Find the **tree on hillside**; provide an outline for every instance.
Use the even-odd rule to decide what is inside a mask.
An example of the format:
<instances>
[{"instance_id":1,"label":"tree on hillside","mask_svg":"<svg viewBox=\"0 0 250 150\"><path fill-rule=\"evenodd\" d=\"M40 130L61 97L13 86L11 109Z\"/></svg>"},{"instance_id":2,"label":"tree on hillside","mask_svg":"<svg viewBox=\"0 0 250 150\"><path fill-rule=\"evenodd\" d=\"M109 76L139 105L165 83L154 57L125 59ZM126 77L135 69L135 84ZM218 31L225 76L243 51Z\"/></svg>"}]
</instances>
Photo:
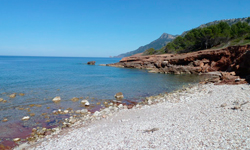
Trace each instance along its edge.
<instances>
[{"instance_id":1,"label":"tree on hillside","mask_svg":"<svg viewBox=\"0 0 250 150\"><path fill-rule=\"evenodd\" d=\"M150 48L146 50L143 52L143 55L152 55L156 53L156 50L154 48Z\"/></svg>"},{"instance_id":2,"label":"tree on hillside","mask_svg":"<svg viewBox=\"0 0 250 150\"><path fill-rule=\"evenodd\" d=\"M248 23L244 22L239 22L231 26L231 34L233 38L236 38L241 36L245 34L246 33L250 32L250 25L249 27Z\"/></svg>"},{"instance_id":3,"label":"tree on hillside","mask_svg":"<svg viewBox=\"0 0 250 150\"><path fill-rule=\"evenodd\" d=\"M165 53L179 53L195 51L214 47L215 46L228 42L228 41L241 36L245 35L245 39L249 37L250 33L250 26L245 22L241 22L239 21L238 23L234 24L230 27L228 23L222 21L217 24L202 28L197 28L190 31L186 33L184 37L180 36L178 37L174 40L166 45L164 49Z\"/></svg>"}]
</instances>

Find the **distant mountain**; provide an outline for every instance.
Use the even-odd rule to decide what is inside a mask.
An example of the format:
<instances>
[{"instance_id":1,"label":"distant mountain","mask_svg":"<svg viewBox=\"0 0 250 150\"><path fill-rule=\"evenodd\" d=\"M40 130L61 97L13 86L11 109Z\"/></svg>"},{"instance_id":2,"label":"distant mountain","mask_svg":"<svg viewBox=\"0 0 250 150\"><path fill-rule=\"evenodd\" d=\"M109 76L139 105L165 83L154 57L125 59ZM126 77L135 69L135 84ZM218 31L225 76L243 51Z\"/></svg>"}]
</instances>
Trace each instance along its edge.
<instances>
[{"instance_id":1,"label":"distant mountain","mask_svg":"<svg viewBox=\"0 0 250 150\"><path fill-rule=\"evenodd\" d=\"M250 26L250 21L249 17L244 17L246 18L237 18L231 19L217 20L204 24L203 24L196 28L202 28L207 27L213 25L215 25L221 22L225 22L229 24L230 26L240 21L243 22L247 22ZM185 36L187 32L190 31L190 30L186 31L184 31L181 35L181 36Z\"/></svg>"},{"instance_id":2,"label":"distant mountain","mask_svg":"<svg viewBox=\"0 0 250 150\"><path fill-rule=\"evenodd\" d=\"M153 49L158 50L160 49L168 43L175 39L175 38L180 35L172 35L165 33L163 33L159 38L152 42L144 46L142 46L137 49L136 50L121 54L117 56L113 56L119 58L130 56L138 53L142 53L146 50L150 48L155 48ZM221 22L222 21L228 23L230 26L240 21L243 22L247 22L250 26L250 21L249 17L247 17L243 18L227 19L222 20L218 20L204 24L203 24L196 28L202 28L217 24ZM180 36L184 37L186 34L186 33L190 31L189 29L188 31L184 31Z\"/></svg>"},{"instance_id":3,"label":"distant mountain","mask_svg":"<svg viewBox=\"0 0 250 150\"><path fill-rule=\"evenodd\" d=\"M157 50L161 48L167 44L169 42L176 38L179 35L173 35L165 33L163 33L159 38L148 44L140 47L137 49L136 50L121 54L117 56L115 56L113 57L119 58L126 57L139 53L141 53L150 48L153 48Z\"/></svg>"}]
</instances>

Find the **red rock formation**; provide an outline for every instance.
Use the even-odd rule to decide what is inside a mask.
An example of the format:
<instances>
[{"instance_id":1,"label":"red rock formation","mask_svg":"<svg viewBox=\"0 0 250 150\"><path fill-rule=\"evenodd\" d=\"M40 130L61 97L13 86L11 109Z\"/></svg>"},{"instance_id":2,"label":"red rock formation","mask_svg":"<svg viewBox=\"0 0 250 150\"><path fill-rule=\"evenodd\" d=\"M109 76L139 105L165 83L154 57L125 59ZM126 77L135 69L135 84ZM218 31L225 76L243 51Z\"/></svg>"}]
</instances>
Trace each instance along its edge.
<instances>
[{"instance_id":1,"label":"red rock formation","mask_svg":"<svg viewBox=\"0 0 250 150\"><path fill-rule=\"evenodd\" d=\"M127 68L150 69L150 73L151 72L181 74L189 73L187 74L205 73L215 71L226 71L230 72L235 71L236 75L245 76L250 75L250 45L243 46L233 46L222 49L212 50L205 50L194 52L179 54L168 54L158 55L142 56L138 55L134 56L126 57L120 60L120 62L113 64L108 64L108 66L123 67Z\"/></svg>"}]
</instances>

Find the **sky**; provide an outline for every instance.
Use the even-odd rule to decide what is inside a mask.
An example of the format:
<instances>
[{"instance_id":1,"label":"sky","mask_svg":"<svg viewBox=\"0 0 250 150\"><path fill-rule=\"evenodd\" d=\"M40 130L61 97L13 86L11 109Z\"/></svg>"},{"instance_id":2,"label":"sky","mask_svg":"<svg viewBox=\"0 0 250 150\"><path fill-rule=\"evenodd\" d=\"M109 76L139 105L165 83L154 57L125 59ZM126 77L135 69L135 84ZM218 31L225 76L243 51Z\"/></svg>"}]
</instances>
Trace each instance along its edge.
<instances>
[{"instance_id":1,"label":"sky","mask_svg":"<svg viewBox=\"0 0 250 150\"><path fill-rule=\"evenodd\" d=\"M17 56L57 56L80 57L107 57L116 55L134 50L141 46L145 45L160 37L162 33L166 33L175 35L215 20L250 17L250 0L190 0L0 0L0 55Z\"/></svg>"}]
</instances>

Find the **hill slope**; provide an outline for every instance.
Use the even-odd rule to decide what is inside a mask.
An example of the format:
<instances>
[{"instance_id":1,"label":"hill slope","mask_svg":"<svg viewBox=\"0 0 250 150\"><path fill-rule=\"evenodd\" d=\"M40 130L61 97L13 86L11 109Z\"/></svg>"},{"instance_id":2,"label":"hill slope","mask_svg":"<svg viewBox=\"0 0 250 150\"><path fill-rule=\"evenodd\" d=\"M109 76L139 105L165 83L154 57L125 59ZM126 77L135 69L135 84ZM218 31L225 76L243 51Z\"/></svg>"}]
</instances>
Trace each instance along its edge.
<instances>
[{"instance_id":1,"label":"hill slope","mask_svg":"<svg viewBox=\"0 0 250 150\"><path fill-rule=\"evenodd\" d=\"M247 18L231 19L219 21L216 21L202 25L199 27L186 32L184 36L179 36L162 48L161 51L163 53L184 53L212 48L220 48L237 45L242 45L249 44L250 40L250 17Z\"/></svg>"},{"instance_id":2,"label":"hill slope","mask_svg":"<svg viewBox=\"0 0 250 150\"><path fill-rule=\"evenodd\" d=\"M164 51L164 47L170 42L174 40L178 35L172 35L165 33L163 33L159 38L152 42L144 46L142 46L137 49L136 50L121 54L117 56L114 56L119 58L131 56L138 53L142 53L146 50L150 48L154 48L156 50L163 49L160 51L157 51L159 54L163 52L162 51ZM230 19L218 20L214 21L204 24L201 25L193 29L198 29L208 27L212 25L215 25L220 23L221 22L225 22L230 26L240 21L241 22L247 22L250 26L250 18L248 17L244 17L246 18L238 18ZM180 36L184 37L190 30L186 31L184 31Z\"/></svg>"},{"instance_id":3,"label":"hill slope","mask_svg":"<svg viewBox=\"0 0 250 150\"><path fill-rule=\"evenodd\" d=\"M174 39L175 39L175 37L179 36L177 35L173 35L165 33L163 33L159 38L148 44L140 47L137 49L136 50L121 54L117 56L114 56L118 58L126 57L139 53L141 53L150 48L159 49L166 45L166 44Z\"/></svg>"},{"instance_id":4,"label":"hill slope","mask_svg":"<svg viewBox=\"0 0 250 150\"><path fill-rule=\"evenodd\" d=\"M249 17L244 17L246 18L239 18L229 19L217 20L204 24L203 24L196 28L194 29L207 27L209 26L219 24L221 22L225 22L230 26L240 21L243 22L247 22L250 26L250 21ZM181 35L181 36L185 36L187 32L191 31L189 29L188 31L184 31Z\"/></svg>"}]
</instances>

